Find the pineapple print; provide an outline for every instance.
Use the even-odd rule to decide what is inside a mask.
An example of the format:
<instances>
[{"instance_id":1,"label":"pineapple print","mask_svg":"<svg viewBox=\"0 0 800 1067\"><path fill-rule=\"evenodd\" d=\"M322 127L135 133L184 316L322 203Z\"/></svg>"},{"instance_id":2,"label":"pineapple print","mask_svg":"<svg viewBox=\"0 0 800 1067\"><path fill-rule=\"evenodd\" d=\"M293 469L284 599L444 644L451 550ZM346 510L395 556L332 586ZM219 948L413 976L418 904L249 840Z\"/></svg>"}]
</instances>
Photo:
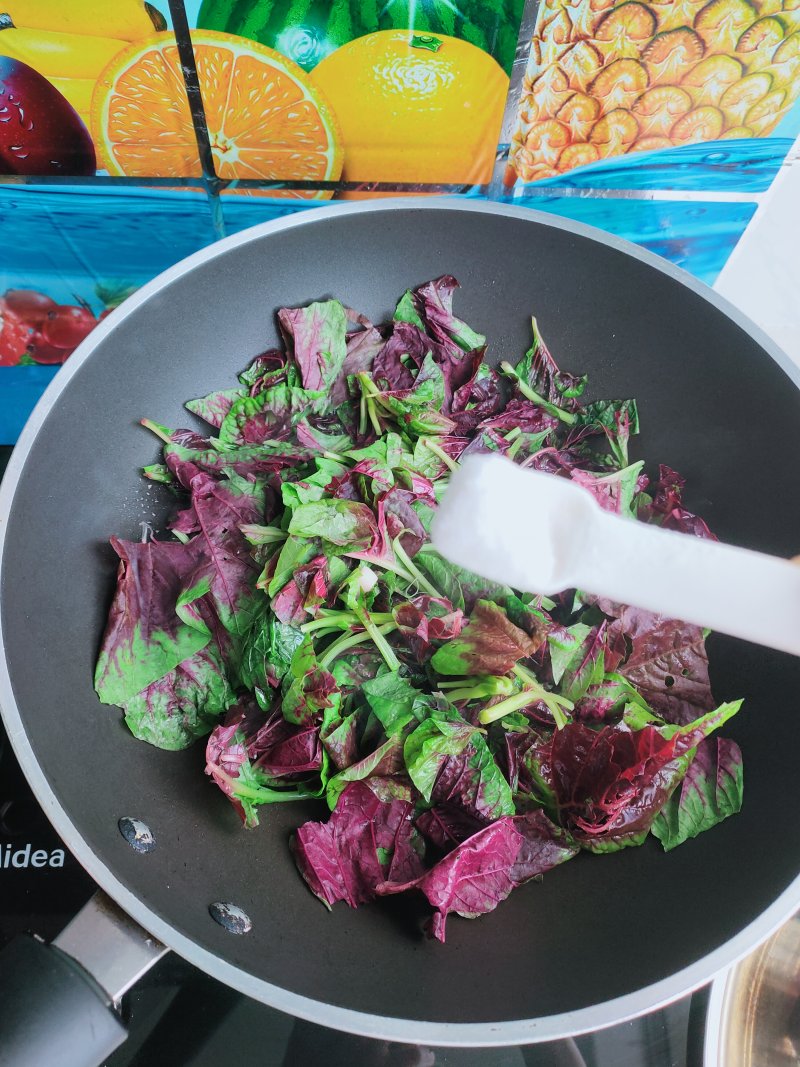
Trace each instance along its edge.
<instances>
[{"instance_id":1,"label":"pineapple print","mask_svg":"<svg viewBox=\"0 0 800 1067\"><path fill-rule=\"evenodd\" d=\"M768 135L800 96L800 0L623 0L541 0L510 154L511 176L530 181L555 175L610 156L723 138L743 138Z\"/></svg>"}]
</instances>

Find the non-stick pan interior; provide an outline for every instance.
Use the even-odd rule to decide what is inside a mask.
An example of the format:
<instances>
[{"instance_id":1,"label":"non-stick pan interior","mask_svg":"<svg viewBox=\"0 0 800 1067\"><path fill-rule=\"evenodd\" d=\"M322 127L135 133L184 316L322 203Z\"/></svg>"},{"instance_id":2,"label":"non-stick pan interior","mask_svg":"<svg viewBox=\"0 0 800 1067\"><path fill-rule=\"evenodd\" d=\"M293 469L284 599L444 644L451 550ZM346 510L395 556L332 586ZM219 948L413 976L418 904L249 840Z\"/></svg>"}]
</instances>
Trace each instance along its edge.
<instances>
[{"instance_id":1,"label":"non-stick pan interior","mask_svg":"<svg viewBox=\"0 0 800 1067\"><path fill-rule=\"evenodd\" d=\"M603 857L582 856L519 892L479 922L450 919L446 946L422 939L417 905L396 900L352 911L340 904L331 914L306 890L286 848L290 829L318 810L312 805L264 809L261 827L246 833L225 799L203 774L204 745L176 754L157 751L129 736L118 711L100 706L92 689L93 665L113 584L115 559L106 542L110 533L137 539L142 519L158 524L170 504L163 491L141 480L139 467L156 459L157 443L136 421L143 416L173 427L194 424L181 402L233 383L234 373L276 340L275 308L333 295L376 319L389 315L403 290L445 272L458 277L457 312L489 337L492 360L516 359L528 346L532 312L562 366L589 373L592 396L638 398L643 429L632 455L673 466L688 478L687 500L723 539L787 556L799 552L800 392L757 342L691 286L616 247L535 216L408 206L305 216L294 225L241 242L167 282L95 344L42 424L31 446L13 499L2 562L2 634L16 705L33 750L58 802L98 860L89 866L101 881L110 872L176 932L253 977L238 979L253 995L268 997L264 981L317 1001L379 1016L459 1023L541 1018L605 1002L670 977L723 944L762 912L800 871L797 693L800 689L800 661L718 637L709 642L716 699L746 697L743 710L727 731L745 750L745 811L667 856L656 842ZM231 901L250 913L253 932L236 938L210 920L209 903ZM135 854L116 829L120 816L143 818L157 836L157 849L148 855ZM320 1007L319 1021L338 1022Z\"/></svg>"}]
</instances>

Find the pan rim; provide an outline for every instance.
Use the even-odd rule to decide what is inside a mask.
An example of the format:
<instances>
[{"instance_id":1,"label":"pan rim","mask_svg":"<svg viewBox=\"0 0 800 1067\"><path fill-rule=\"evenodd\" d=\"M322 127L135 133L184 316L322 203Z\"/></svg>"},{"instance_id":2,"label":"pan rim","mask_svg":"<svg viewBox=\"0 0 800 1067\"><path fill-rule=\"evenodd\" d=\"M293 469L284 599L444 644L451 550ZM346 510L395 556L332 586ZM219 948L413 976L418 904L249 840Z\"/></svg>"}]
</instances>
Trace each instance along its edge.
<instances>
[{"instance_id":1,"label":"pan rim","mask_svg":"<svg viewBox=\"0 0 800 1067\"><path fill-rule=\"evenodd\" d=\"M365 1013L305 997L258 978L201 946L172 927L126 887L94 853L51 789L25 732L10 681L0 614L0 711L13 751L41 807L71 852L98 885L148 931L189 962L246 995L293 1016L333 1028L380 1039L447 1046L490 1047L550 1041L607 1028L668 1005L704 985L752 951L790 917L800 904L800 873L772 904L735 936L691 964L660 981L614 999L569 1012L534 1019L473 1023L428 1022ZM584 224L519 206L441 196L412 203L406 198L327 205L254 226L203 248L164 271L140 289L94 329L46 389L24 427L0 486L0 584L2 580L7 519L30 451L48 415L71 380L115 326L177 279L238 247L288 229L351 215L412 210L488 214L551 227L612 247L678 281L724 314L760 345L796 387L800 389L800 368L758 327L727 300L683 269L629 242Z\"/></svg>"}]
</instances>

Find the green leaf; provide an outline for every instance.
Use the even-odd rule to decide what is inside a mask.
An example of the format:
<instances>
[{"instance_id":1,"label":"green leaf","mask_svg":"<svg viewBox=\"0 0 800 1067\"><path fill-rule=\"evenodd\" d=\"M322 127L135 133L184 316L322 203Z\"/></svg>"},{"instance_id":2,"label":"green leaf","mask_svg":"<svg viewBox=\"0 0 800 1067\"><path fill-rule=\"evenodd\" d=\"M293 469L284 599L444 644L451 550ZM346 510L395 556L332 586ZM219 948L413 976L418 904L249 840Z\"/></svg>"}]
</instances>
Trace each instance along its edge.
<instances>
[{"instance_id":1,"label":"green leaf","mask_svg":"<svg viewBox=\"0 0 800 1067\"><path fill-rule=\"evenodd\" d=\"M259 427L257 440L267 442L273 435L273 431L283 430L288 425L294 427L303 416L324 411L327 404L327 394L322 391L308 390L283 384L270 387L254 397L248 395L234 402L220 425L218 438L221 449L227 449L243 444L248 424Z\"/></svg>"},{"instance_id":2,"label":"green leaf","mask_svg":"<svg viewBox=\"0 0 800 1067\"><path fill-rule=\"evenodd\" d=\"M184 405L188 410L213 426L219 427L233 404L245 395L242 389L234 388L212 392L204 397L189 401Z\"/></svg>"},{"instance_id":3,"label":"green leaf","mask_svg":"<svg viewBox=\"0 0 800 1067\"><path fill-rule=\"evenodd\" d=\"M576 621L572 626L567 626L565 631L557 631L547 635L547 645L550 651L550 667L553 672L553 681L558 685L561 680L561 676L572 661L578 654L582 643L587 639L592 627Z\"/></svg>"},{"instance_id":4,"label":"green leaf","mask_svg":"<svg viewBox=\"0 0 800 1067\"><path fill-rule=\"evenodd\" d=\"M456 608L463 611L464 607L464 598L462 588L457 575L457 567L444 559L433 549L426 544L415 557L415 563L430 580L434 587Z\"/></svg>"},{"instance_id":5,"label":"green leaf","mask_svg":"<svg viewBox=\"0 0 800 1067\"><path fill-rule=\"evenodd\" d=\"M337 462L326 457L315 458L315 470L303 479L283 482L281 487L282 501L285 508L295 508L301 504L318 501L324 497L328 485L335 479L345 474L349 468L345 463Z\"/></svg>"},{"instance_id":6,"label":"green leaf","mask_svg":"<svg viewBox=\"0 0 800 1067\"><path fill-rule=\"evenodd\" d=\"M700 745L684 777L656 818L651 828L653 835L661 841L666 852L708 829L741 810L743 798L743 768L740 750L734 741L724 738L717 738Z\"/></svg>"},{"instance_id":7,"label":"green leaf","mask_svg":"<svg viewBox=\"0 0 800 1067\"><path fill-rule=\"evenodd\" d=\"M265 612L247 637L242 650L239 669L242 685L249 690L261 689L267 691L273 682L281 681L289 671L294 653L304 640L304 636L300 630L292 626L280 622L270 613Z\"/></svg>"},{"instance_id":8,"label":"green leaf","mask_svg":"<svg viewBox=\"0 0 800 1067\"><path fill-rule=\"evenodd\" d=\"M274 573L267 590L269 596L273 597L282 589L298 569L320 553L320 546L318 541L310 540L304 537L298 537L289 535L284 543L277 561Z\"/></svg>"},{"instance_id":9,"label":"green leaf","mask_svg":"<svg viewBox=\"0 0 800 1067\"><path fill-rule=\"evenodd\" d=\"M600 627L590 627L582 623L576 623L564 632L547 634L554 682L560 686L560 692L569 700L575 702L581 699L589 688L602 682L605 673L604 666L603 632Z\"/></svg>"},{"instance_id":10,"label":"green leaf","mask_svg":"<svg viewBox=\"0 0 800 1067\"><path fill-rule=\"evenodd\" d=\"M684 738L688 739L695 745L718 729L737 714L743 703L743 699L724 703L690 723L682 726L667 726L662 728L661 732L664 737L669 738L677 734Z\"/></svg>"},{"instance_id":11,"label":"green leaf","mask_svg":"<svg viewBox=\"0 0 800 1067\"><path fill-rule=\"evenodd\" d=\"M340 794L349 782L364 780L370 777L380 769L382 763L387 760L391 760L395 753L399 753L401 742L399 737L391 737L367 756L330 778L326 790L326 800L331 810L335 808Z\"/></svg>"},{"instance_id":12,"label":"green leaf","mask_svg":"<svg viewBox=\"0 0 800 1067\"><path fill-rule=\"evenodd\" d=\"M362 692L371 709L382 725L388 737L400 735L409 723L416 720L414 705L421 693L396 671L378 677L362 685Z\"/></svg>"},{"instance_id":13,"label":"green leaf","mask_svg":"<svg viewBox=\"0 0 800 1067\"><path fill-rule=\"evenodd\" d=\"M360 502L336 498L321 500L300 505L294 510L289 527L289 534L309 538L318 537L340 547L346 547L350 552L370 548L377 531L377 524L371 508Z\"/></svg>"},{"instance_id":14,"label":"green leaf","mask_svg":"<svg viewBox=\"0 0 800 1067\"><path fill-rule=\"evenodd\" d=\"M183 749L200 737L209 733L219 718L235 700L235 694L229 684L219 652L215 645L210 645L181 664L123 704L126 723L134 736L159 748L170 750Z\"/></svg>"},{"instance_id":15,"label":"green leaf","mask_svg":"<svg viewBox=\"0 0 800 1067\"><path fill-rule=\"evenodd\" d=\"M395 321L400 321L410 323L418 327L419 329L424 330L424 324L414 306L412 290L407 290L398 303L393 317Z\"/></svg>"},{"instance_id":16,"label":"green leaf","mask_svg":"<svg viewBox=\"0 0 800 1067\"><path fill-rule=\"evenodd\" d=\"M426 801L430 801L432 790L444 760L449 756L459 755L466 748L477 729L464 721L456 712L436 712L425 720L406 738L403 748L403 756L409 776Z\"/></svg>"},{"instance_id":17,"label":"green leaf","mask_svg":"<svg viewBox=\"0 0 800 1067\"><path fill-rule=\"evenodd\" d=\"M284 693L281 706L284 718L289 722L300 725L306 723L322 712L326 712L329 719L338 712L341 696L333 676L319 666L311 637L307 636L293 653L289 671L283 681Z\"/></svg>"},{"instance_id":18,"label":"green leaf","mask_svg":"<svg viewBox=\"0 0 800 1067\"><path fill-rule=\"evenodd\" d=\"M476 805L484 817L494 820L502 816L515 814L515 805L511 789L495 760L483 736L476 732L470 739L468 747L469 754L465 773L474 775L477 781Z\"/></svg>"},{"instance_id":19,"label":"green leaf","mask_svg":"<svg viewBox=\"0 0 800 1067\"><path fill-rule=\"evenodd\" d=\"M635 400L631 399L622 400L600 400L585 405L578 413L576 425L584 426L603 431L608 439L612 453L620 468L628 466L628 437L639 433L639 423L638 410Z\"/></svg>"}]
</instances>

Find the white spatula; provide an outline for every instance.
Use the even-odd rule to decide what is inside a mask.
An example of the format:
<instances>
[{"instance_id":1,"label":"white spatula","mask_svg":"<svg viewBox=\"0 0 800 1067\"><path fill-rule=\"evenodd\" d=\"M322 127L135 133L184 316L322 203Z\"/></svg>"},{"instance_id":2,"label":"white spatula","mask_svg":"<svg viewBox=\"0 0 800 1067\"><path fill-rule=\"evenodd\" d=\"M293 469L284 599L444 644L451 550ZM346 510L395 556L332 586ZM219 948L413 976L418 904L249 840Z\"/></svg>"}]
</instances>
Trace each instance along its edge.
<instances>
[{"instance_id":1,"label":"white spatula","mask_svg":"<svg viewBox=\"0 0 800 1067\"><path fill-rule=\"evenodd\" d=\"M469 456L453 474L433 524L431 540L444 557L482 576L524 591L550 595L572 587L800 656L800 567L788 560L672 531L603 511L591 493L569 479L526 469L499 455Z\"/></svg>"}]
</instances>

